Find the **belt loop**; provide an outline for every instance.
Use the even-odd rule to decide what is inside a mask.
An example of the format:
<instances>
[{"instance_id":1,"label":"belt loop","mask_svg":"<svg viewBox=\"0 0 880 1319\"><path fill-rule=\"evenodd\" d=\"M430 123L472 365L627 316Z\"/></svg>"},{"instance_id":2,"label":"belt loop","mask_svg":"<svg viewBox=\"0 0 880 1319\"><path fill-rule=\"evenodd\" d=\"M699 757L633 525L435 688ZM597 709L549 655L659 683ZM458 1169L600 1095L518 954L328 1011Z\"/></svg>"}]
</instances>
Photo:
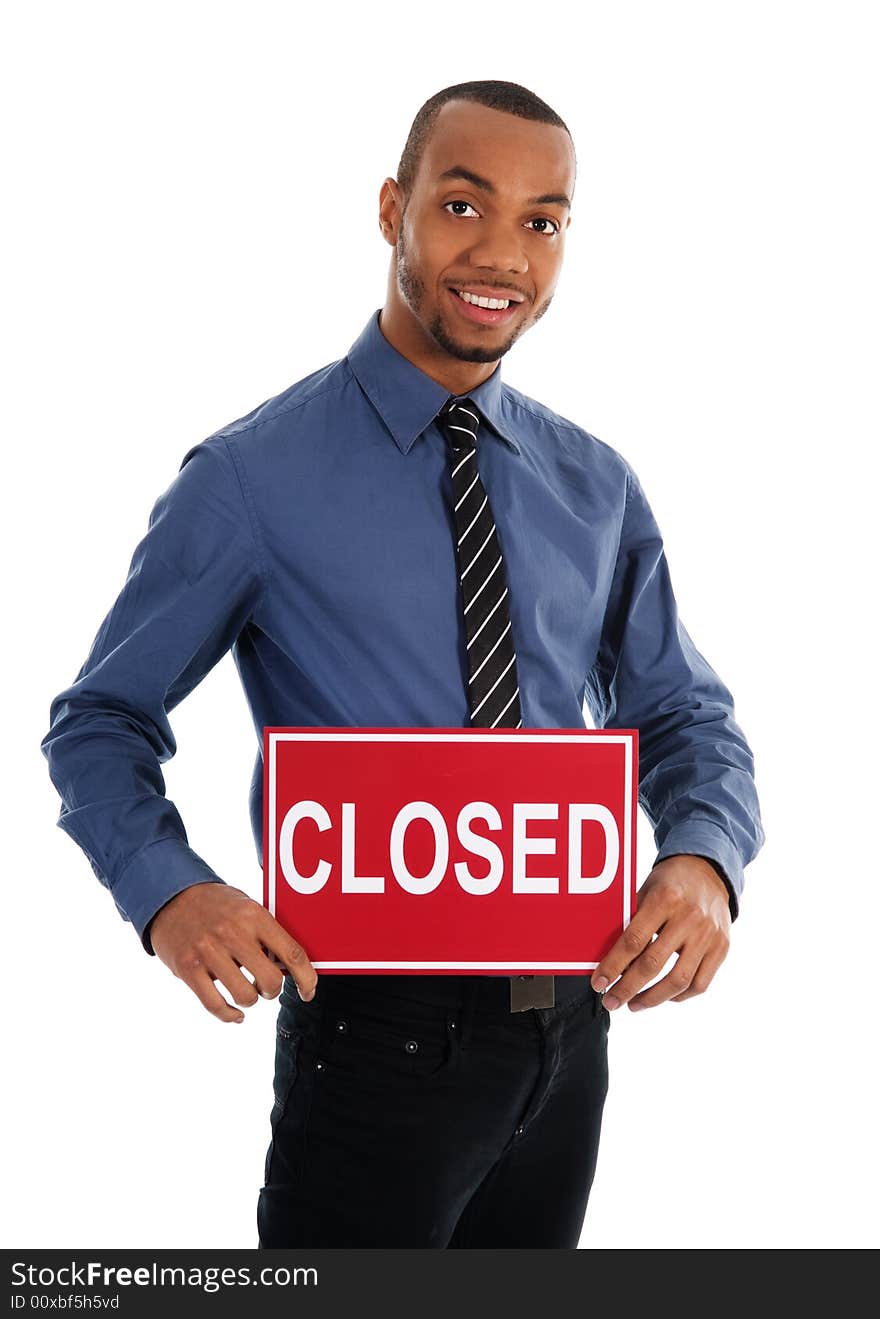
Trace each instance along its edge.
<instances>
[{"instance_id":1,"label":"belt loop","mask_svg":"<svg viewBox=\"0 0 880 1319\"><path fill-rule=\"evenodd\" d=\"M452 1017L457 1023L454 1034L458 1036L459 1048L467 1048L471 1037L473 1019L480 985L478 976L460 976L459 981L459 989L457 1015Z\"/></svg>"}]
</instances>

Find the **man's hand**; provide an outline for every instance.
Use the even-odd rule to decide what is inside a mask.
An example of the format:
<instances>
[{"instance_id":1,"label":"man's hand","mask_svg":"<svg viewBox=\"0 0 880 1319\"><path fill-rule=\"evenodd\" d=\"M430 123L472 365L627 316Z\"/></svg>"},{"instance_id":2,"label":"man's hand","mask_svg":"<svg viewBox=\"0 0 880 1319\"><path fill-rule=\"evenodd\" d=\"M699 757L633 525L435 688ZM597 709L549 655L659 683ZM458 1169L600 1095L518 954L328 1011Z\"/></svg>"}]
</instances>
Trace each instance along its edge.
<instances>
[{"instance_id":1,"label":"man's hand","mask_svg":"<svg viewBox=\"0 0 880 1319\"><path fill-rule=\"evenodd\" d=\"M285 969L294 980L301 998L307 1001L314 997L317 975L304 950L281 926L268 911L242 891L229 885L210 882L194 884L180 892L160 909L150 924L150 940L157 956L192 989L207 1010L225 1022L242 1022L245 1016L224 998L213 981L220 981L240 1007L252 1007L260 997L275 998L281 993ZM245 968L253 977L253 985L241 971Z\"/></svg>"},{"instance_id":2,"label":"man's hand","mask_svg":"<svg viewBox=\"0 0 880 1319\"><path fill-rule=\"evenodd\" d=\"M637 914L594 971L591 982L594 989L601 992L612 986L603 1001L610 1011L627 1002L633 1011L653 1006L668 1000L679 1002L705 992L728 952L731 921L728 891L719 875L705 858L692 855L673 855L657 863L640 890ZM668 974L645 991L642 987L659 974L673 953L678 957Z\"/></svg>"}]
</instances>

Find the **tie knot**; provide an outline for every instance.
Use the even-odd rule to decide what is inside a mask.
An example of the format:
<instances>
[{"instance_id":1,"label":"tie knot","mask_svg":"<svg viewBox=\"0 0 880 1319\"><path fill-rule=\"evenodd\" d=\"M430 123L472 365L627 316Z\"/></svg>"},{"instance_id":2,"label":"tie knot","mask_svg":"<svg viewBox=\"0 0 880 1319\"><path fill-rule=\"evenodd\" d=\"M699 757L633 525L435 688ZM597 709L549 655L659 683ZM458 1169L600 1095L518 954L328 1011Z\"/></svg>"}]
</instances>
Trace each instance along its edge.
<instances>
[{"instance_id":1,"label":"tie knot","mask_svg":"<svg viewBox=\"0 0 880 1319\"><path fill-rule=\"evenodd\" d=\"M461 399L452 398L444 406L438 416L441 427L451 447L456 450L475 447L479 421L477 409L469 397Z\"/></svg>"}]
</instances>

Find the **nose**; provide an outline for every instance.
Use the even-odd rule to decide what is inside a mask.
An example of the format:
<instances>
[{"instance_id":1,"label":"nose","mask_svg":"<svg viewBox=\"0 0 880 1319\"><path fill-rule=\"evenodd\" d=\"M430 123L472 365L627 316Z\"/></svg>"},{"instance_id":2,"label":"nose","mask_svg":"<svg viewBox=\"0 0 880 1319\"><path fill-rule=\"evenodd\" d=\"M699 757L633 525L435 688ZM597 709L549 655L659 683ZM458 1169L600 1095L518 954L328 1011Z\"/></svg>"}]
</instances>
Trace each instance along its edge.
<instances>
[{"instance_id":1,"label":"nose","mask_svg":"<svg viewBox=\"0 0 880 1319\"><path fill-rule=\"evenodd\" d=\"M522 238L515 228L501 222L494 223L485 220L481 222L479 239L470 247L469 258L471 266L479 269L492 270L499 273L511 273L519 275L527 273L529 264Z\"/></svg>"}]
</instances>

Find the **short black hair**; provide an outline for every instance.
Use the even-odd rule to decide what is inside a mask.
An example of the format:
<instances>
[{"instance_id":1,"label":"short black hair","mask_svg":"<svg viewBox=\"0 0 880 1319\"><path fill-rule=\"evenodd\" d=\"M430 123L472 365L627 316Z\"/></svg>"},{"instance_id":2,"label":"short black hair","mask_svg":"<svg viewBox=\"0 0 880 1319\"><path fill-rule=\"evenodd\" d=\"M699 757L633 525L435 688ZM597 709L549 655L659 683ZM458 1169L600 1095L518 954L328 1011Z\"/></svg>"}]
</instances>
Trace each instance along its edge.
<instances>
[{"instance_id":1,"label":"short black hair","mask_svg":"<svg viewBox=\"0 0 880 1319\"><path fill-rule=\"evenodd\" d=\"M397 181L407 200L411 192L421 158L441 107L451 100L466 100L527 119L551 124L565 130L574 145L569 129L560 116L538 96L523 86L508 81L487 80L461 83L443 89L428 99L417 113L410 129L397 170Z\"/></svg>"}]
</instances>

